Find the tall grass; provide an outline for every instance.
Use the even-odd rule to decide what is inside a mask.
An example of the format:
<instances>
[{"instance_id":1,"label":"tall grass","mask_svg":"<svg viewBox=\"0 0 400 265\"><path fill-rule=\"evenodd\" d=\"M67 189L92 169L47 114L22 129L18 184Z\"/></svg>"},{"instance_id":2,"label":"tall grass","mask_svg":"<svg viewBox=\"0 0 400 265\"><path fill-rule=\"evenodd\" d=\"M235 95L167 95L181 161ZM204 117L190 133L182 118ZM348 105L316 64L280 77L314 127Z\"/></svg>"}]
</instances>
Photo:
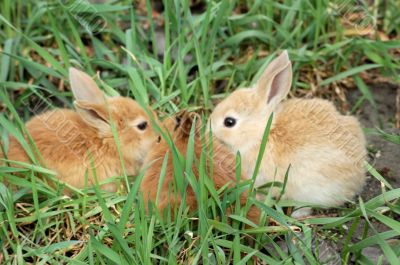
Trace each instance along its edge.
<instances>
[{"instance_id":1,"label":"tall grass","mask_svg":"<svg viewBox=\"0 0 400 265\"><path fill-rule=\"evenodd\" d=\"M55 106L72 107L71 93L66 82L68 66L76 66L93 75L100 70L102 87L108 94L130 96L162 113L170 114L185 108L191 109L204 108L208 111L228 92L240 87L249 85L259 76L276 52L287 48L294 65L293 93L299 95L331 96L334 89L342 90L349 81L362 92L357 106L368 100L375 107L374 100L361 74L372 70L398 81L400 62L394 51L400 48L400 10L396 1L359 1L357 5L365 17L377 20L353 20L355 3L348 1L269 0L261 1L206 1L204 10L197 12L188 0L180 1L164 0L162 18L153 9L149 0L134 4L130 1L115 1L99 4L80 2L78 6L71 1L20 1L3 0L0 4L0 72L1 106L4 110L0 115L2 148L8 148L8 133L22 139L23 123L36 113ZM229 218L220 213L249 183L243 183L232 189L212 190L202 156L199 162L199 180L194 178L191 166L194 160L193 151L189 150L186 158L176 156L177 187L191 186L197 195L199 208L195 214L189 214L184 203L172 210L176 213L174 222L169 215L164 219L157 213L147 214L139 188L143 174L131 179L129 189L115 194L101 193L98 188L75 192L71 199L36 176L54 177L54 173L38 165L17 169L5 165L0 167L0 263L11 264L37 263L106 264L173 264L177 263L244 264L316 264L328 261L321 258L327 241L339 244L341 250L334 252L331 262L373 264L362 250L377 244L390 264L398 264L400 254L399 189L393 189L375 169L370 168L371 175L382 182L382 194L366 202L360 199L336 211L336 216L325 215L301 221L286 216L284 209L297 203L270 199L265 203L257 202L254 197L249 200L258 205L264 215L260 225L251 224L245 217L244 210L237 206ZM16 192L3 184L5 180L17 186ZM390 141L399 143L397 137L382 133ZM377 230L377 224L385 226L387 231ZM361 237L356 236L357 229L363 231Z\"/></svg>"}]
</instances>

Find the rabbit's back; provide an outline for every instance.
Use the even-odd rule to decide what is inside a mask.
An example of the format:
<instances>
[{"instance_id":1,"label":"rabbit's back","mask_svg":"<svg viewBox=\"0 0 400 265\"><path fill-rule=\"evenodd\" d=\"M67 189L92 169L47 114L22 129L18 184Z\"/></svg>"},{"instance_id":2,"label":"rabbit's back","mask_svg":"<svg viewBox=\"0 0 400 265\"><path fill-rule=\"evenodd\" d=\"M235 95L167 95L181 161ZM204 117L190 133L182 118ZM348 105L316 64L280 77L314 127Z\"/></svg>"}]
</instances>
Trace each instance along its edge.
<instances>
[{"instance_id":1,"label":"rabbit's back","mask_svg":"<svg viewBox=\"0 0 400 265\"><path fill-rule=\"evenodd\" d=\"M91 135L86 135L91 132L89 131L82 132L83 125L78 115L74 112L70 110L58 110L49 111L36 116L27 122L25 126L35 145L40 155L45 161L50 160L55 163L60 162L66 163L80 160L79 155L89 148L86 139ZM30 160L22 147L14 137L11 137L9 152L8 156L10 160L25 161ZM36 148L32 148L33 152ZM30 142L26 137L28 143Z\"/></svg>"},{"instance_id":2,"label":"rabbit's back","mask_svg":"<svg viewBox=\"0 0 400 265\"><path fill-rule=\"evenodd\" d=\"M286 152L287 155L300 149L303 149L326 146L343 151L348 159L355 161L365 158L365 138L360 125L357 119L351 116L341 115L330 101L319 99L292 99L283 102L277 112L276 117L271 133L273 141L282 143L280 146L276 145L280 152Z\"/></svg>"},{"instance_id":3,"label":"rabbit's back","mask_svg":"<svg viewBox=\"0 0 400 265\"><path fill-rule=\"evenodd\" d=\"M116 159L109 159L110 156L119 156L114 150L110 155L111 150L104 150L102 142L98 142L96 135L96 131L86 126L78 114L71 110L62 109L49 111L36 116L26 123L26 128L35 145L31 150L36 154L35 157L40 164L56 172L59 180L64 181L73 186L79 188L84 187L84 175L88 174L88 185L93 185L93 167L95 167L95 171L99 181L103 180L107 176L119 175L120 171L114 169L120 168L119 165L108 165ZM10 137L10 143L8 155L8 159L18 161L30 163L32 162L21 145L14 137ZM113 184L110 190L116 190ZM39 155L34 149L37 148ZM28 144L30 142L26 137Z\"/></svg>"},{"instance_id":4,"label":"rabbit's back","mask_svg":"<svg viewBox=\"0 0 400 265\"><path fill-rule=\"evenodd\" d=\"M287 196L296 200L332 206L338 205L361 190L365 181L365 175L363 164L366 155L365 144L365 139L358 121L354 117L341 115L330 102L319 99L292 99L282 103L278 111L270 134L271 140L268 148L273 159L266 159L263 172L274 172L274 168L278 168L277 180L282 181L290 163L289 179L286 192Z\"/></svg>"}]
</instances>

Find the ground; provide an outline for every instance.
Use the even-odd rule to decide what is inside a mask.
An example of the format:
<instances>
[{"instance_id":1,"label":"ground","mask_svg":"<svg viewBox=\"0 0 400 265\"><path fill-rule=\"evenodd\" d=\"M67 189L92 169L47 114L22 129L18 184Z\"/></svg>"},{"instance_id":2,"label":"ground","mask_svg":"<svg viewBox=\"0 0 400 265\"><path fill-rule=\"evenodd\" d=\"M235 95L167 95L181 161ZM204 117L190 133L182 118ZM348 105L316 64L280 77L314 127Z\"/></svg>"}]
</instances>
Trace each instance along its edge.
<instances>
[{"instance_id":1,"label":"ground","mask_svg":"<svg viewBox=\"0 0 400 265\"><path fill-rule=\"evenodd\" d=\"M396 93L400 86L392 83L378 83L370 86L369 89L375 99L377 111L376 112L369 102L365 101L356 114L364 128L379 128L388 133L400 135L400 128L394 128L396 109ZM366 133L368 148L371 152L370 160L370 164L381 173L390 184L397 188L400 187L400 147L394 143L387 141L378 135ZM364 189L362 196L364 200L368 200L380 193L381 187L379 182L374 178L369 176L367 184ZM355 104L355 100L359 98L360 94L359 90L351 90L349 94L349 100L351 104Z\"/></svg>"}]
</instances>

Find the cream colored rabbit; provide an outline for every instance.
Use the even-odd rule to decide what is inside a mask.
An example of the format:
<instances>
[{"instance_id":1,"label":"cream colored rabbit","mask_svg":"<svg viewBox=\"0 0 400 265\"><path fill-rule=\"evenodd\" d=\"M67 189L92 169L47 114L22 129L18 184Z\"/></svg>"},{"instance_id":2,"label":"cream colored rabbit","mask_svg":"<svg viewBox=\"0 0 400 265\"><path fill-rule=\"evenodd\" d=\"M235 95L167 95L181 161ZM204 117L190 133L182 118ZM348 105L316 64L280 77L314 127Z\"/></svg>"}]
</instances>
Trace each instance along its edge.
<instances>
[{"instance_id":1,"label":"cream colored rabbit","mask_svg":"<svg viewBox=\"0 0 400 265\"><path fill-rule=\"evenodd\" d=\"M264 131L269 117L273 112L273 120L261 167L255 183L258 186L273 181L283 181L286 171L291 164L284 198L330 207L341 205L346 201L352 199L363 187L365 180L365 171L363 165L363 161L366 155L365 139L359 123L355 117L341 115L330 102L320 99L293 99L282 101L289 92L292 80L292 67L286 50L279 57L272 61L254 87L237 90L216 106L210 118L213 134L234 151L240 151L242 158L242 165L247 172L248 179L252 176ZM295 213L298 217L309 214L309 208Z\"/></svg>"},{"instance_id":2,"label":"cream colored rabbit","mask_svg":"<svg viewBox=\"0 0 400 265\"><path fill-rule=\"evenodd\" d=\"M69 75L72 91L76 100L74 103L76 111L65 109L52 110L36 116L26 123L26 128L33 140L40 154L35 156L44 166L56 172L58 179L77 188L83 188L85 184L85 174L88 173L88 186L95 184L94 169L99 183L111 177L123 175L122 165L115 138L112 129L112 124L115 124L115 132L119 139L122 158L128 175L135 175L140 168L149 148L157 141L157 136L153 130L149 117L139 104L132 99L124 97L106 97L93 80L86 74L74 68L70 68ZM11 136L8 155L8 159L31 163L30 159L20 144L15 138ZM111 191L116 191L117 183L107 183L100 188Z\"/></svg>"}]
</instances>

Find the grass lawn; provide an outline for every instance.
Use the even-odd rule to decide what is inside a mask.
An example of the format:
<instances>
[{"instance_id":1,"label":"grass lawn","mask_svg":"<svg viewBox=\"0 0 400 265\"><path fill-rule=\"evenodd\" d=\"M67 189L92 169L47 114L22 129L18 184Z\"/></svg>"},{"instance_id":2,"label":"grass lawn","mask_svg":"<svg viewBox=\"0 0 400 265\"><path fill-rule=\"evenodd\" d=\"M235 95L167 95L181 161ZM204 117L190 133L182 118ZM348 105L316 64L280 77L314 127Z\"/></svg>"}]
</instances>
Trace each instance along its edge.
<instances>
[{"instance_id":1,"label":"grass lawn","mask_svg":"<svg viewBox=\"0 0 400 265\"><path fill-rule=\"evenodd\" d=\"M233 90L250 85L258 78L270 61L283 49L287 49L293 65L294 79L290 97L319 97L333 100L341 112L361 116L367 105L370 114L380 117L375 123L363 123L366 135L378 137L381 144L400 150L400 137L396 125L400 128L400 106L391 106L398 116L385 115L376 96L385 95L384 100L394 100L396 92L385 94L387 90L370 90L384 83L399 87L400 78L400 4L398 0L325 1L293 0L230 0L214 1L196 0L132 1L106 0L102 1L72 0L0 0L0 130L1 148L7 151L9 134L21 138L25 122L37 113L57 107L73 108L72 97L68 82L68 68L72 66L98 77L97 82L107 94L130 96L143 104L149 104L162 118L184 109L194 110L203 109L207 116L218 102ZM103 193L96 188L74 192L72 197L63 196L59 188L49 186L46 179L55 178L53 173L38 164L17 169L0 162L0 264L291 264L400 264L400 171L387 174L371 162L383 153L369 146L371 164L368 168L370 180L366 188L374 192L359 197L337 209L317 209L313 217L297 221L287 215L288 207L299 203L271 198L257 204L263 213L261 222L258 226L246 219L246 208L236 204L229 217L222 213L228 204L236 199L246 183L230 189L213 190L203 164L199 165L200 178L189 182L197 195L199 210L189 214L185 204L181 204L173 221L156 213L147 214L139 188L142 176L115 176L130 185L116 193ZM177 165L190 176L193 153L189 150L186 161ZM251 191L249 202L255 202L255 191ZM396 160L396 151L384 159ZM14 184L16 191L6 187L5 182Z\"/></svg>"}]
</instances>

